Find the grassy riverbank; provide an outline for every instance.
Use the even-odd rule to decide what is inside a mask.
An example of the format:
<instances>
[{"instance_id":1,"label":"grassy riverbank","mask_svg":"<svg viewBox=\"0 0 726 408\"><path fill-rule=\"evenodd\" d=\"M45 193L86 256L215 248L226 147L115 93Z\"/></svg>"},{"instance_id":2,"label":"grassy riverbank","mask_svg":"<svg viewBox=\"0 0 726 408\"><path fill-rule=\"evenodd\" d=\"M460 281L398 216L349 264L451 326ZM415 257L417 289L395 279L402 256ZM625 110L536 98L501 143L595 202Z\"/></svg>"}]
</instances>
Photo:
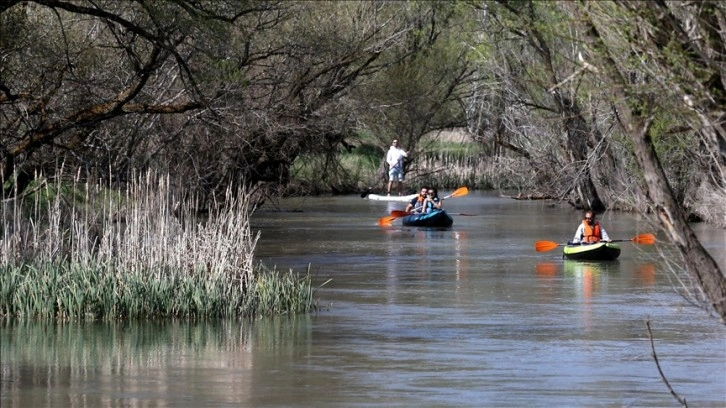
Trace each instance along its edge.
<instances>
[{"instance_id":1,"label":"grassy riverbank","mask_svg":"<svg viewBox=\"0 0 726 408\"><path fill-rule=\"evenodd\" d=\"M249 197L243 193L228 191L223 204L213 209L203 219L195 218L193 199L183 203L171 190L168 177L158 177L148 174L139 177L122 192L108 190L99 184L75 183L49 183L37 186L31 193L16 199L3 201L0 209L2 216L0 239L0 318L103 320L178 317L190 318L231 317L305 313L315 307L310 273L301 274L271 270L255 262L254 251L259 234L251 232L249 221Z\"/></svg>"}]
</instances>

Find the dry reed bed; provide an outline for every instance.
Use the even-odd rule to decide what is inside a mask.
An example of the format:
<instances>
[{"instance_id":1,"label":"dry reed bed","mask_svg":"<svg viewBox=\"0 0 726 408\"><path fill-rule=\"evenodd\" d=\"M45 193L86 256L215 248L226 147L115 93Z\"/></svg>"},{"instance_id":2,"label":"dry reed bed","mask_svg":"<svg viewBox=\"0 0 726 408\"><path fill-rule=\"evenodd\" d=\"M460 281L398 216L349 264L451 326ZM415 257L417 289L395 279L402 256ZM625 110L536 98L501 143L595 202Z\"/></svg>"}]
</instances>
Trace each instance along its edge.
<instances>
[{"instance_id":1,"label":"dry reed bed","mask_svg":"<svg viewBox=\"0 0 726 408\"><path fill-rule=\"evenodd\" d=\"M203 220L195 216L193 199L183 200L171 191L169 176L160 177L150 172L135 177L123 192L110 191L99 184L81 183L77 176L72 183L46 183L22 198L3 200L0 210L2 217L0 236L0 316L33 319L118 319L176 317L234 317L277 314L296 314L311 311L314 302L310 274L301 276L292 272L282 273L255 263L254 252L259 235L252 232L249 222L249 195L228 190L223 203L213 206Z\"/></svg>"},{"instance_id":2,"label":"dry reed bed","mask_svg":"<svg viewBox=\"0 0 726 408\"><path fill-rule=\"evenodd\" d=\"M503 157L495 158L483 158L476 156L467 156L442 154L428 157L424 157L410 173L410 180L421 185L429 185L436 186L440 189L451 189L463 186L467 186L474 189L485 190L497 189L502 190L527 188L531 186L532 172L522 160Z\"/></svg>"}]
</instances>

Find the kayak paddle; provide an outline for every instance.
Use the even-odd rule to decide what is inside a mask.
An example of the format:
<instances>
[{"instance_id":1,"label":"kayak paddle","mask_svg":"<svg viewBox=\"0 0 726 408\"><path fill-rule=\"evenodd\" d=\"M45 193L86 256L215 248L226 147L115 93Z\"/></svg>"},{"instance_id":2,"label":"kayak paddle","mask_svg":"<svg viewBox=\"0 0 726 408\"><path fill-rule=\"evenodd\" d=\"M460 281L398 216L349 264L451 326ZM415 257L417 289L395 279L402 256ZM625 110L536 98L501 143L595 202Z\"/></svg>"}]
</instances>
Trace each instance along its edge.
<instances>
[{"instance_id":1,"label":"kayak paddle","mask_svg":"<svg viewBox=\"0 0 726 408\"><path fill-rule=\"evenodd\" d=\"M655 244L656 238L654 234L648 233L644 233L646 234L641 234L635 237L628 239L613 240L610 242L631 242L639 244L646 244L648 245Z\"/></svg>"},{"instance_id":2,"label":"kayak paddle","mask_svg":"<svg viewBox=\"0 0 726 408\"><path fill-rule=\"evenodd\" d=\"M391 212L391 216L394 217L398 218L399 217L403 217L408 215L412 215L413 213L406 212L402 210L392 210ZM456 213L447 213L451 215L468 216L476 216L476 214Z\"/></svg>"},{"instance_id":3,"label":"kayak paddle","mask_svg":"<svg viewBox=\"0 0 726 408\"><path fill-rule=\"evenodd\" d=\"M461 187L457 189L450 195L444 197L443 199L445 199L463 196L468 194L470 190L466 187Z\"/></svg>"},{"instance_id":4,"label":"kayak paddle","mask_svg":"<svg viewBox=\"0 0 726 408\"><path fill-rule=\"evenodd\" d=\"M644 233L630 239L613 240L610 242L632 242L638 244L653 244L656 242L656 238L654 234L648 233ZM550 251L560 246L565 246L568 244L559 244L555 242L549 241L537 241L535 244L535 250L538 252Z\"/></svg>"},{"instance_id":5,"label":"kayak paddle","mask_svg":"<svg viewBox=\"0 0 726 408\"><path fill-rule=\"evenodd\" d=\"M383 217L378 219L377 224L380 226L390 226L393 221L399 217L391 216L386 216L388 217Z\"/></svg>"}]
</instances>

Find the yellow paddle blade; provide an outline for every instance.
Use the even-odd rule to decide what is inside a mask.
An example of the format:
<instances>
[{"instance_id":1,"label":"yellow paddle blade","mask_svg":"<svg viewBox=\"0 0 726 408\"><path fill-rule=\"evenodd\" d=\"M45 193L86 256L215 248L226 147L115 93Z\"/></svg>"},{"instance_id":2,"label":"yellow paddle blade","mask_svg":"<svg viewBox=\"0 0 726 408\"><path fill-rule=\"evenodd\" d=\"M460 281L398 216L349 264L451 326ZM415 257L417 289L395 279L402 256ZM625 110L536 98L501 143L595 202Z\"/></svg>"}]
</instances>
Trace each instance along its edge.
<instances>
[{"instance_id":1,"label":"yellow paddle blade","mask_svg":"<svg viewBox=\"0 0 726 408\"><path fill-rule=\"evenodd\" d=\"M561 245L557 243L550 241L537 241L535 244L535 250L538 252L550 251Z\"/></svg>"}]
</instances>

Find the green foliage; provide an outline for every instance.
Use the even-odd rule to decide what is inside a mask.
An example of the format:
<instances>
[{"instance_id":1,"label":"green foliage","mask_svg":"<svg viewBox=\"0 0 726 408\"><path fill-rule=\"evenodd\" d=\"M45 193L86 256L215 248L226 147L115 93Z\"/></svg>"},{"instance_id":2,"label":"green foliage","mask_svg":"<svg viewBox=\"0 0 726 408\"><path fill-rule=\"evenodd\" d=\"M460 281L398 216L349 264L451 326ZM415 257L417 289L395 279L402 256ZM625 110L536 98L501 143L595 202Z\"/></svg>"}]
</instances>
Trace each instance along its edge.
<instances>
[{"instance_id":1,"label":"green foliage","mask_svg":"<svg viewBox=\"0 0 726 408\"><path fill-rule=\"evenodd\" d=\"M163 318L177 317L188 318L213 318L307 313L313 306L313 291L310 275L281 274L260 266L259 278L248 291L244 291L239 281L231 276L210 276L200 273L190 275L180 271L160 271L148 270L141 274L120 273L115 265L82 265L59 262L55 263L0 265L0 317L9 318L48 320L103 320Z\"/></svg>"},{"instance_id":2,"label":"green foliage","mask_svg":"<svg viewBox=\"0 0 726 408\"><path fill-rule=\"evenodd\" d=\"M1 81L9 90L0 94L0 133L8 136L2 178L14 173L34 174L54 161L88 169L110 180L130 169L170 165L179 182L213 200L236 182L252 187L288 183L290 169L301 192L347 192L380 184L384 180L382 158L393 136L413 155L408 171L410 183L437 178L448 184L464 180L491 186L512 185L550 189L549 195L567 197L590 175L604 202L622 200L621 186L628 186L628 200L645 200L641 174L634 159L621 106L655 122L651 133L666 173L682 198L691 195L684 189L705 174L724 174L720 117L724 103L721 26L726 8L720 2L681 2L406 1L261 2L228 0L184 2L163 0L152 2L100 2L87 12L73 2L12 2L0 15ZM424 137L435 130L464 126L477 136L480 149L431 144ZM43 215L50 213L55 191L37 195ZM474 169L473 176L443 176L461 168ZM62 193L70 203L81 204L71 193ZM11 188L13 180L4 178L4 187ZM663 154L682 159L675 163ZM681 162L694 163L688 170Z\"/></svg>"},{"instance_id":3,"label":"green foliage","mask_svg":"<svg viewBox=\"0 0 726 408\"><path fill-rule=\"evenodd\" d=\"M292 271L285 273L275 270L265 269L258 274L257 278L250 291L246 305L248 309L256 311L255 315L265 316L308 313L314 305L314 293L311 280L310 269L303 275L297 274Z\"/></svg>"}]
</instances>

